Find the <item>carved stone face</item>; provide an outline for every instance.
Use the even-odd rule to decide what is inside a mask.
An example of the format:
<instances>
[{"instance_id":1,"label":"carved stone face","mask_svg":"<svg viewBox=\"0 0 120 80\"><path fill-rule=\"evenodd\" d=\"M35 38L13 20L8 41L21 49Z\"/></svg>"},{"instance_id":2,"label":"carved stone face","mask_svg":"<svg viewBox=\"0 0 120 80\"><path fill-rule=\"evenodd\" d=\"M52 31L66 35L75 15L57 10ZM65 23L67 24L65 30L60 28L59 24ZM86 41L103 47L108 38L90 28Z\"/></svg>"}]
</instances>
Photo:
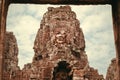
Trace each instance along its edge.
<instances>
[{"instance_id":1,"label":"carved stone face","mask_svg":"<svg viewBox=\"0 0 120 80\"><path fill-rule=\"evenodd\" d=\"M66 28L64 27L56 27L53 31L54 40L53 38L54 42L54 44L59 47L66 43L66 35L67 37L66 32Z\"/></svg>"},{"instance_id":2,"label":"carved stone face","mask_svg":"<svg viewBox=\"0 0 120 80\"><path fill-rule=\"evenodd\" d=\"M58 32L57 32L56 36L55 34L56 43L61 44L65 43L65 35L66 37L65 32L66 31L62 30Z\"/></svg>"}]
</instances>

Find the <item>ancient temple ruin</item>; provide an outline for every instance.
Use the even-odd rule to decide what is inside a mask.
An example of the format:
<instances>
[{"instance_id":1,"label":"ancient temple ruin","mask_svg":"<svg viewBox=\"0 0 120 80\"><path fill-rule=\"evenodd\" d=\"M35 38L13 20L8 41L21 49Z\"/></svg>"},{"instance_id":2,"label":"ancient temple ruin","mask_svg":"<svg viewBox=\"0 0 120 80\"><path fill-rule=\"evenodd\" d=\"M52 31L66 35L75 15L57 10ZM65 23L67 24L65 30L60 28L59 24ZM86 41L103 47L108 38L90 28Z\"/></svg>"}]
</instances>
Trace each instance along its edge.
<instances>
[{"instance_id":1,"label":"ancient temple ruin","mask_svg":"<svg viewBox=\"0 0 120 80\"><path fill-rule=\"evenodd\" d=\"M14 32L6 32L6 34L5 39L6 37L5 44L4 56L4 60L3 67L4 65L3 70L3 78L4 76L3 80L14 80L12 79L15 75L16 77L16 72L20 70L19 66L18 65L18 47L16 39L13 33Z\"/></svg>"},{"instance_id":2,"label":"ancient temple ruin","mask_svg":"<svg viewBox=\"0 0 120 80\"><path fill-rule=\"evenodd\" d=\"M50 7L49 7L47 12L44 15L42 20L41 21L40 27L38 31L34 42L34 46L33 48L35 53L32 62L25 65L23 69L21 71L17 65L18 60L16 56L18 55L18 49L15 41L13 37L13 42L12 40L10 41L6 39L6 43L5 56L10 54L11 55L7 57L11 59L13 54L14 58L14 59L7 60L6 58L4 59L5 67L4 74L9 76L4 76L4 80L104 80L103 75L100 75L97 70L91 67L90 67L87 56L85 50L85 41L83 33L81 27L80 29L80 24L76 16L75 12L72 11L70 6L61 6L56 8ZM8 66L8 64L11 64L11 66ZM9 39L9 36L5 36L8 37ZM10 71L7 70L9 70L10 67ZM11 46L13 47L8 47Z\"/></svg>"}]
</instances>

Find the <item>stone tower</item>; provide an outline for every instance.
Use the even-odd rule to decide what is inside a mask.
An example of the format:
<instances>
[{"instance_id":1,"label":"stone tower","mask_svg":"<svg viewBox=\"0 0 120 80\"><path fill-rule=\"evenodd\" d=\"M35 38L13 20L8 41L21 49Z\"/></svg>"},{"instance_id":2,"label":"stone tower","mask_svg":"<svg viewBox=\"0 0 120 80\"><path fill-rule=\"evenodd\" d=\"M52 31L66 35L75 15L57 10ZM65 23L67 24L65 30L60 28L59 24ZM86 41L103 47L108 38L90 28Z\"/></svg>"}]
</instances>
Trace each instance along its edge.
<instances>
[{"instance_id":1,"label":"stone tower","mask_svg":"<svg viewBox=\"0 0 120 80\"><path fill-rule=\"evenodd\" d=\"M77 76L77 72L85 70L86 67L88 67L88 62L87 57L84 50L85 48L85 42L83 33L80 27L79 26L80 23L79 22L76 18L76 14L73 12L69 6L63 6L56 8L50 7L48 8L48 12L45 13L42 20L40 25L41 25L36 37L34 45L35 57L34 55L33 63L37 63L37 64L41 63L43 65L39 65L44 68L45 68L45 70L49 71L47 75L47 73L42 77L45 78L47 77L49 80L51 79L55 80L59 80L59 77L62 76L62 77L66 79L63 80L71 80L73 75L75 79ZM63 76L61 75L65 75L66 76ZM68 79L67 78L68 76Z\"/></svg>"},{"instance_id":2,"label":"stone tower","mask_svg":"<svg viewBox=\"0 0 120 80\"><path fill-rule=\"evenodd\" d=\"M29 75L31 80L33 79L44 80L86 80L84 79L94 80L98 79L102 80L103 78L103 76L98 74L97 70L92 69L94 68L89 67L87 56L85 52L85 41L83 33L81 27L80 29L80 24L78 20L77 18L76 20L76 14L72 11L71 10L70 6L59 6L61 7L53 8L54 7L49 7L47 12L44 15L40 25L40 29L38 31L34 44L34 51L35 53L32 64L30 64L28 65L32 67L32 71L31 75ZM92 79L89 79L90 78Z\"/></svg>"},{"instance_id":3,"label":"stone tower","mask_svg":"<svg viewBox=\"0 0 120 80\"><path fill-rule=\"evenodd\" d=\"M5 39L6 37L5 42L5 47L4 56L3 55L4 59L3 67L4 65L3 69L3 73L4 77L3 80L11 80L16 74L16 72L20 70L18 64L18 48L17 41L13 33L14 32L6 32Z\"/></svg>"}]
</instances>

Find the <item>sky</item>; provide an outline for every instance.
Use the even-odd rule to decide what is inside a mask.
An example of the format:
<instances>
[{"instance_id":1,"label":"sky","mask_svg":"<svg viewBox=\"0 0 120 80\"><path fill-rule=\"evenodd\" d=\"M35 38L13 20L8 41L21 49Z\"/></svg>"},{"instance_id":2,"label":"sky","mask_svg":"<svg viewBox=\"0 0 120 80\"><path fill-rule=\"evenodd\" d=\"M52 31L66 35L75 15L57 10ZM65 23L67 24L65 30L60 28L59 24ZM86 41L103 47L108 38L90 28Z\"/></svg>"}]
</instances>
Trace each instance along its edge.
<instances>
[{"instance_id":1,"label":"sky","mask_svg":"<svg viewBox=\"0 0 120 80\"><path fill-rule=\"evenodd\" d=\"M96 68L94 69L98 69L99 73L104 75L105 76L107 69L110 63L112 58L115 58L115 49L113 32L113 28L112 15L111 6L109 5L70 5L73 11L76 13L77 17L77 18L80 22L80 26L82 29L84 34L86 47L85 50L88 57L89 62L90 66ZM12 31L16 37L19 49L19 56L18 54L19 61L18 65L19 65L21 69L25 66L23 65L32 62L33 56L34 56L34 52L33 48L34 42L37 32L40 27L40 23L44 13L46 12L48 7L57 7L61 5L48 5L50 4L44 5L25 4L11 4L9 7L7 19L7 31Z\"/></svg>"}]
</instances>

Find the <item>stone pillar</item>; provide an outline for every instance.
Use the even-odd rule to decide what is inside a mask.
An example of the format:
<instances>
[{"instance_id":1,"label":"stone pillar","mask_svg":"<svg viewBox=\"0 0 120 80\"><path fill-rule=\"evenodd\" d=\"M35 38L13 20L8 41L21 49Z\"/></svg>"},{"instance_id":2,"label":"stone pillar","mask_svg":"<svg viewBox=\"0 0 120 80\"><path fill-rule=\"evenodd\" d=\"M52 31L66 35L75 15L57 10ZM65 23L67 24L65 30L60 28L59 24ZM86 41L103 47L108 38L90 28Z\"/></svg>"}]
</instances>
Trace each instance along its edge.
<instances>
[{"instance_id":1,"label":"stone pillar","mask_svg":"<svg viewBox=\"0 0 120 80\"><path fill-rule=\"evenodd\" d=\"M116 49L116 53L117 61L116 59L117 67L117 80L120 80L120 0L115 0L112 2L112 6L113 18L113 27L114 31L115 43Z\"/></svg>"},{"instance_id":2,"label":"stone pillar","mask_svg":"<svg viewBox=\"0 0 120 80\"><path fill-rule=\"evenodd\" d=\"M2 80L2 71L3 69L2 68L3 64L2 66L3 62L3 58L4 44L4 36L5 38L4 34L5 36L6 26L6 19L7 13L9 2L8 0L0 0L0 80Z\"/></svg>"}]
</instances>

